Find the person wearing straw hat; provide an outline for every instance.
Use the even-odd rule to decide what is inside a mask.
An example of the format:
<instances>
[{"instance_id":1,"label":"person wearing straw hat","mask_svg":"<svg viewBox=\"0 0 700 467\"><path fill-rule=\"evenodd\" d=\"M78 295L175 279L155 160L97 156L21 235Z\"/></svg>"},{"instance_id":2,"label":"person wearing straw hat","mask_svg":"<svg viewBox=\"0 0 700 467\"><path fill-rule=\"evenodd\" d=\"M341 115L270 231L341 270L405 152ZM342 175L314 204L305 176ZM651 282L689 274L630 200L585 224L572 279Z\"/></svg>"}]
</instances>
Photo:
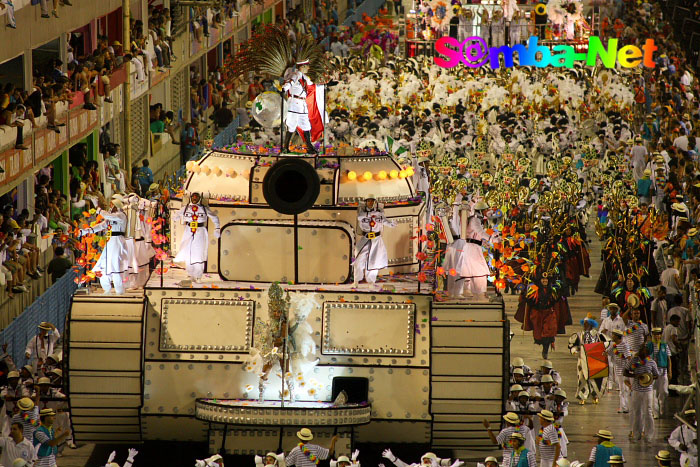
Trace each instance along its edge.
<instances>
[{"instance_id":1,"label":"person wearing straw hat","mask_svg":"<svg viewBox=\"0 0 700 467\"><path fill-rule=\"evenodd\" d=\"M556 467L556 462L561 456L561 448L558 430L554 424L555 419L551 411L547 410L542 410L538 415L541 426L537 436L537 442L540 458L540 467Z\"/></svg>"},{"instance_id":2,"label":"person wearing straw hat","mask_svg":"<svg viewBox=\"0 0 700 467\"><path fill-rule=\"evenodd\" d=\"M543 362L538 370L535 372L534 379L541 382L542 377L545 375L549 375L552 377L555 384L560 385L562 381L562 379L558 371L554 370L552 362L549 360L543 360Z\"/></svg>"},{"instance_id":3,"label":"person wearing straw hat","mask_svg":"<svg viewBox=\"0 0 700 467\"><path fill-rule=\"evenodd\" d=\"M654 418L658 418L664 414L666 410L666 402L668 395L668 388L669 378L673 371L671 363L671 352L667 343L662 340L662 328L655 326L652 330L652 340L646 343L647 353L655 362L659 371L659 377L654 381L653 388L653 399L652 406Z\"/></svg>"},{"instance_id":4,"label":"person wearing straw hat","mask_svg":"<svg viewBox=\"0 0 700 467\"><path fill-rule=\"evenodd\" d=\"M396 222L386 218L383 206L378 201L373 193L364 199L364 204L357 209L357 221L362 235L357 243L355 257L353 264L353 278L355 288L361 280L366 280L368 284L374 285L380 270L388 266L388 259L387 250L382 237L384 227L396 227Z\"/></svg>"},{"instance_id":5,"label":"person wearing straw hat","mask_svg":"<svg viewBox=\"0 0 700 467\"><path fill-rule=\"evenodd\" d=\"M485 459L483 463L477 463L477 467L499 467L499 463L497 459L497 458L490 456Z\"/></svg>"},{"instance_id":6,"label":"person wearing straw hat","mask_svg":"<svg viewBox=\"0 0 700 467\"><path fill-rule=\"evenodd\" d=\"M53 409L48 408L41 410L40 415L41 425L35 430L33 440L34 445L37 450L37 458L36 467L56 467L56 456L58 453L58 447L70 434L61 430L55 430L53 426L56 414Z\"/></svg>"},{"instance_id":7,"label":"person wearing straw hat","mask_svg":"<svg viewBox=\"0 0 700 467\"><path fill-rule=\"evenodd\" d=\"M338 439L338 435L333 435L329 448L324 448L318 445L309 443L315 437L309 428L302 428L296 433L299 443L290 452L286 457L286 465L294 465L298 467L316 467L320 460L324 460L334 453L336 443Z\"/></svg>"},{"instance_id":8,"label":"person wearing straw hat","mask_svg":"<svg viewBox=\"0 0 700 467\"><path fill-rule=\"evenodd\" d=\"M527 448L525 445L526 440L522 433L518 432L513 432L509 437L508 442L510 449L509 451L504 453L502 466L513 467L537 467L535 453ZM546 467L550 467L549 463ZM552 467L556 467L554 464Z\"/></svg>"},{"instance_id":9,"label":"person wearing straw hat","mask_svg":"<svg viewBox=\"0 0 700 467\"><path fill-rule=\"evenodd\" d=\"M643 432L647 442L653 440L655 429L652 411L653 381L658 377L659 373L657 366L653 359L647 353L647 348L643 345L634 357L628 360L625 370L625 376L632 378L632 387L630 404L631 422L631 431L629 436L633 442L641 439Z\"/></svg>"},{"instance_id":10,"label":"person wearing straw hat","mask_svg":"<svg viewBox=\"0 0 700 467\"><path fill-rule=\"evenodd\" d=\"M13 465L13 462L18 459L28 462L32 462L36 457L35 449L31 441L25 438L22 432L23 428L20 423L13 423L10 432L10 436L4 436L0 438L0 447L2 450L0 457L0 465L7 466Z\"/></svg>"},{"instance_id":11,"label":"person wearing straw hat","mask_svg":"<svg viewBox=\"0 0 700 467\"><path fill-rule=\"evenodd\" d=\"M546 407L555 417L554 425L558 431L560 440L561 454L562 457L568 457L568 437L563 427L564 418L568 415L568 407L567 394L562 388L556 388L552 395L546 398Z\"/></svg>"},{"instance_id":12,"label":"person wearing straw hat","mask_svg":"<svg viewBox=\"0 0 700 467\"><path fill-rule=\"evenodd\" d=\"M631 355L628 347L626 343L623 339L624 333L622 330L616 329L612 331L612 340L611 344L607 346L606 350L609 364L613 369L609 370L610 377L618 387L619 391L619 404L617 413L628 413L628 404L630 388L629 383L625 380L624 371L627 362Z\"/></svg>"},{"instance_id":13,"label":"person wearing straw hat","mask_svg":"<svg viewBox=\"0 0 700 467\"><path fill-rule=\"evenodd\" d=\"M595 437L598 441L597 445L593 447L589 456L587 467L607 467L609 459L613 456L622 456L623 454L622 449L612 442L613 436L611 432L607 430L601 429L596 433Z\"/></svg>"},{"instance_id":14,"label":"person wearing straw hat","mask_svg":"<svg viewBox=\"0 0 700 467\"><path fill-rule=\"evenodd\" d=\"M628 298L628 302L629 308L623 313L622 317L625 322L626 326L624 339L627 344L631 354L636 354L643 345L649 335L649 329L647 325L639 320L641 315L639 307L640 304L639 299L636 295L630 295Z\"/></svg>"},{"instance_id":15,"label":"person wearing straw hat","mask_svg":"<svg viewBox=\"0 0 700 467\"><path fill-rule=\"evenodd\" d=\"M680 463L681 467L698 467L698 461L697 436L696 427L697 429L696 413L695 409L689 409L684 412L685 423L682 422L681 425L675 428L670 435L668 439L668 444L680 453Z\"/></svg>"},{"instance_id":16,"label":"person wearing straw hat","mask_svg":"<svg viewBox=\"0 0 700 467\"><path fill-rule=\"evenodd\" d=\"M512 374L515 369L519 368L523 370L523 375L532 375L533 373L530 367L526 365L522 357L516 357L512 359L510 370Z\"/></svg>"},{"instance_id":17,"label":"person wearing straw hat","mask_svg":"<svg viewBox=\"0 0 700 467\"><path fill-rule=\"evenodd\" d=\"M652 182L651 178L652 174L652 169L645 169L643 172L643 176L637 182L637 193L639 204L650 204L652 197Z\"/></svg>"},{"instance_id":18,"label":"person wearing straw hat","mask_svg":"<svg viewBox=\"0 0 700 467\"><path fill-rule=\"evenodd\" d=\"M520 417L516 413L508 412L502 417L507 425L495 436L490 427L490 423L486 418L482 421L493 444L498 445L503 449L503 458L512 451L509 441L511 434L517 432L522 434L524 438L524 444L534 453L535 450L534 439L531 435L531 430L528 426L523 424Z\"/></svg>"},{"instance_id":19,"label":"person wearing straw hat","mask_svg":"<svg viewBox=\"0 0 700 467\"><path fill-rule=\"evenodd\" d=\"M4 401L5 407L2 416L2 436L6 436L10 434L11 423L12 417L15 411L17 401L18 401L24 397L31 395L26 391L25 385L20 384L20 373L16 370L12 370L7 375L7 385L3 386L0 392L0 397Z\"/></svg>"},{"instance_id":20,"label":"person wearing straw hat","mask_svg":"<svg viewBox=\"0 0 700 467\"><path fill-rule=\"evenodd\" d=\"M92 227L80 230L81 237L103 231L108 239L92 271L100 274L99 280L105 295L109 294L113 285L117 295L123 294L125 290L123 277L128 271L129 254L126 246L125 233L127 225L127 218L123 211L124 202L117 198L110 200L110 211L98 210L98 214L105 220Z\"/></svg>"},{"instance_id":21,"label":"person wearing straw hat","mask_svg":"<svg viewBox=\"0 0 700 467\"><path fill-rule=\"evenodd\" d=\"M32 367L32 373L36 372L36 370L43 366L49 356L55 352L56 345L62 335L53 323L43 321L37 326L39 331L27 344L25 351L25 356Z\"/></svg>"},{"instance_id":22,"label":"person wearing straw hat","mask_svg":"<svg viewBox=\"0 0 700 467\"><path fill-rule=\"evenodd\" d=\"M273 452L269 452L263 457L256 455L254 459L256 467L280 467L284 459L284 453L278 454Z\"/></svg>"},{"instance_id":23,"label":"person wearing straw hat","mask_svg":"<svg viewBox=\"0 0 700 467\"><path fill-rule=\"evenodd\" d=\"M16 411L12 418L12 423L20 423L23 428L23 436L29 440L33 440L33 434L39 424L39 407L40 395L37 390L34 400L28 397L24 397L18 401L15 409Z\"/></svg>"},{"instance_id":24,"label":"person wearing straw hat","mask_svg":"<svg viewBox=\"0 0 700 467\"><path fill-rule=\"evenodd\" d=\"M666 450L661 450L655 455L655 459L658 461L657 465L661 467L669 467L672 465L672 461L670 452Z\"/></svg>"}]
</instances>

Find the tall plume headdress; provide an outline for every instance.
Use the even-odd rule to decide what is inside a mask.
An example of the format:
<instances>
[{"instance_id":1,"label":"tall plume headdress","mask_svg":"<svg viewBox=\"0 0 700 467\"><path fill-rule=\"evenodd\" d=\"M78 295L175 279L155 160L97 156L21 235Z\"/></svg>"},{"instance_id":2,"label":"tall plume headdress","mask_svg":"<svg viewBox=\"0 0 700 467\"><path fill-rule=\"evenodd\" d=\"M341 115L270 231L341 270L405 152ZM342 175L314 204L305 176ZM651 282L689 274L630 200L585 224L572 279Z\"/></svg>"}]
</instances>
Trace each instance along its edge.
<instances>
[{"instance_id":1,"label":"tall plume headdress","mask_svg":"<svg viewBox=\"0 0 700 467\"><path fill-rule=\"evenodd\" d=\"M287 71L300 62L308 61L309 67L307 74L314 83L324 83L330 70L329 63L326 59L322 48L309 36L300 37L295 45L291 42L285 31L275 26L266 26L262 33L254 34L252 38L241 46L241 50L234 56L233 67L240 72L251 72L268 75L272 77L284 77Z\"/></svg>"}]
</instances>

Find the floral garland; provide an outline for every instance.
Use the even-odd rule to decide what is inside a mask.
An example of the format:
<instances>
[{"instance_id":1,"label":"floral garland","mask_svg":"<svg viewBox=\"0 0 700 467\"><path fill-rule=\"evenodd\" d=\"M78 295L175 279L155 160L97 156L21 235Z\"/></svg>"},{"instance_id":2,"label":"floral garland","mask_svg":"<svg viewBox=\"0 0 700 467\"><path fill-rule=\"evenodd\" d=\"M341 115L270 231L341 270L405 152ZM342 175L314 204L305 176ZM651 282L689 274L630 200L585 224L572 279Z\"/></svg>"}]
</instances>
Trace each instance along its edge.
<instances>
[{"instance_id":1,"label":"floral garland","mask_svg":"<svg viewBox=\"0 0 700 467\"><path fill-rule=\"evenodd\" d=\"M639 368L639 367L648 363L651 362L651 357L647 356L643 359L645 360L637 359L632 362L631 366L633 370Z\"/></svg>"},{"instance_id":2,"label":"floral garland","mask_svg":"<svg viewBox=\"0 0 700 467\"><path fill-rule=\"evenodd\" d=\"M303 443L299 443L298 446L304 455L307 456L310 461L317 465L318 465L319 461L318 457L313 453L311 451L307 446L307 445Z\"/></svg>"},{"instance_id":3,"label":"floral garland","mask_svg":"<svg viewBox=\"0 0 700 467\"><path fill-rule=\"evenodd\" d=\"M23 412L22 416L24 423L26 423L30 424L35 427L37 427L41 424L39 420L30 418L30 416L29 412Z\"/></svg>"},{"instance_id":4,"label":"floral garland","mask_svg":"<svg viewBox=\"0 0 700 467\"><path fill-rule=\"evenodd\" d=\"M618 345L614 343L613 344L613 352L614 356L622 360L628 359L627 358L623 353L618 350Z\"/></svg>"},{"instance_id":5,"label":"floral garland","mask_svg":"<svg viewBox=\"0 0 700 467\"><path fill-rule=\"evenodd\" d=\"M543 432L544 434L543 428L539 428L537 438L537 444L542 443L547 446L549 446L553 443L549 440L544 440L543 437ZM556 428L558 438L561 440L561 431L555 426L555 430Z\"/></svg>"},{"instance_id":6,"label":"floral garland","mask_svg":"<svg viewBox=\"0 0 700 467\"><path fill-rule=\"evenodd\" d=\"M640 329L640 323L638 322L634 322L631 327L629 327L625 330L625 334L626 336L631 334L635 332Z\"/></svg>"}]
</instances>

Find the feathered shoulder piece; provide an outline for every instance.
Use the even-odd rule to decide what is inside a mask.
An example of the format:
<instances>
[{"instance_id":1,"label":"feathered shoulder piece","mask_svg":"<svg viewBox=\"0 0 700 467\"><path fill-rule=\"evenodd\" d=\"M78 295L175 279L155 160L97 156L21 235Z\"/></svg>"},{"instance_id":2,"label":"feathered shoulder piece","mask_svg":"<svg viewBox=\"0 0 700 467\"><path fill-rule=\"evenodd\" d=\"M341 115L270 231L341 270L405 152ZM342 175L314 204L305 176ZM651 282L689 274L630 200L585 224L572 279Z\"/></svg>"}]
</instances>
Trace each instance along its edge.
<instances>
[{"instance_id":1,"label":"feathered shoulder piece","mask_svg":"<svg viewBox=\"0 0 700 467\"><path fill-rule=\"evenodd\" d=\"M309 70L307 74L312 81L316 83L326 81L325 77L329 74L329 64L324 55L323 49L309 36L301 37L296 44L292 43L284 30L274 26L266 26L261 33L254 34L251 39L242 45L240 50L235 56L232 62L232 67L238 72L244 73L251 72L276 77L284 77L288 69L292 68L298 62L309 60Z\"/></svg>"}]
</instances>

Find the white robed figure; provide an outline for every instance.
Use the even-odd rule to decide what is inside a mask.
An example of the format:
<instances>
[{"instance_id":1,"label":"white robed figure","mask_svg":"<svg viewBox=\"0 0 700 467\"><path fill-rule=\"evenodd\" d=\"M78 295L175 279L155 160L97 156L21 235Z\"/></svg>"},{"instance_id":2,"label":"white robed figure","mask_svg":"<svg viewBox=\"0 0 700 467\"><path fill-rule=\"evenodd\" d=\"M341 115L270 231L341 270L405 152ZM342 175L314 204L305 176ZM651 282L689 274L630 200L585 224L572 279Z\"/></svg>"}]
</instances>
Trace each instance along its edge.
<instances>
[{"instance_id":1,"label":"white robed figure","mask_svg":"<svg viewBox=\"0 0 700 467\"><path fill-rule=\"evenodd\" d=\"M185 262L187 274L193 281L198 282L202 277L208 254L208 237L207 222L209 218L215 225L214 237L220 238L220 225L219 218L208 207L201 204L201 194L192 192L189 202L174 215L173 220L177 222L181 220L185 227L179 251L173 261L178 262Z\"/></svg>"},{"instance_id":2,"label":"white robed figure","mask_svg":"<svg viewBox=\"0 0 700 467\"><path fill-rule=\"evenodd\" d=\"M482 243L491 241L491 236L486 233L482 224L483 218L483 210L488 209L488 206L484 200L478 200L473 207L473 211L466 220L466 224L462 229L462 237L465 242L464 244L460 262L457 270L457 274L464 279L464 295L479 295L485 298L487 287L487 280L491 273L483 254Z\"/></svg>"},{"instance_id":3,"label":"white robed figure","mask_svg":"<svg viewBox=\"0 0 700 467\"><path fill-rule=\"evenodd\" d=\"M141 198L134 194L129 197L130 208L134 213L133 221L134 223L134 256L133 263L138 266L133 277L131 287L142 288L148 279L149 267L150 260L156 255L151 240L151 228L148 220L151 216L155 202L150 201L149 199Z\"/></svg>"},{"instance_id":4,"label":"white robed figure","mask_svg":"<svg viewBox=\"0 0 700 467\"><path fill-rule=\"evenodd\" d=\"M93 227L81 230L81 235L103 231L106 231L107 242L92 271L101 274L99 280L105 294L109 294L113 283L116 294L124 294L123 275L128 271L128 254L124 236L127 223L126 215L121 210L125 205L118 199L111 199L111 212L101 210L97 212L104 220Z\"/></svg>"},{"instance_id":5,"label":"white robed figure","mask_svg":"<svg viewBox=\"0 0 700 467\"><path fill-rule=\"evenodd\" d=\"M365 199L364 206L359 207L357 215L359 227L362 232L362 236L357 244L355 258L353 265L355 286L364 278L370 285L375 283L379 270L388 266L388 257L386 247L381 236L384 226L394 227L396 223L386 218L382 207L376 200L373 194Z\"/></svg>"}]
</instances>

